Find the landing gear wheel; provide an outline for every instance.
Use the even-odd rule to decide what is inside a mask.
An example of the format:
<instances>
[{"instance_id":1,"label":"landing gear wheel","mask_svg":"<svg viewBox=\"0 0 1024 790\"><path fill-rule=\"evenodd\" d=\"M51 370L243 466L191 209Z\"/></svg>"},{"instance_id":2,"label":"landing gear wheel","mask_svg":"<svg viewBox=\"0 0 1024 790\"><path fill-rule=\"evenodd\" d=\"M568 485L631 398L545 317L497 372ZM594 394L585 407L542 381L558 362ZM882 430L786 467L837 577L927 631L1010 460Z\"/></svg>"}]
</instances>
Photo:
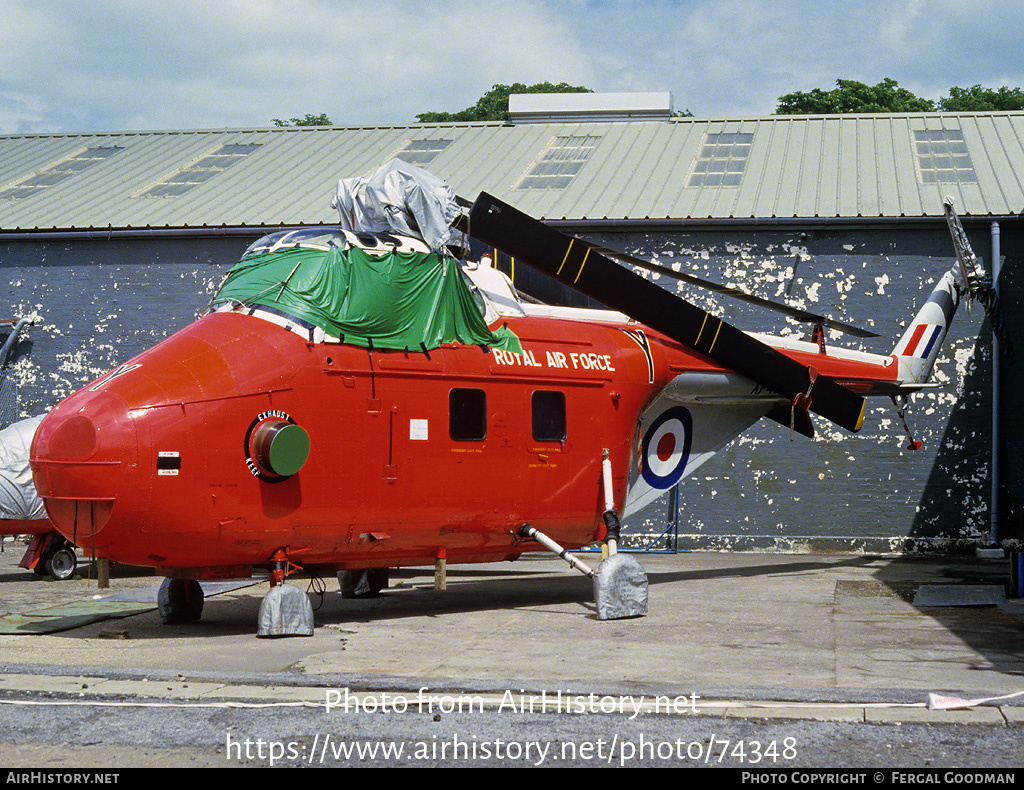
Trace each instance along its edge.
<instances>
[{"instance_id":1,"label":"landing gear wheel","mask_svg":"<svg viewBox=\"0 0 1024 790\"><path fill-rule=\"evenodd\" d=\"M158 593L158 608L163 624L190 622L200 619L204 602L204 594L199 582L195 580L166 578L162 583Z\"/></svg>"},{"instance_id":2,"label":"landing gear wheel","mask_svg":"<svg viewBox=\"0 0 1024 790\"><path fill-rule=\"evenodd\" d=\"M41 577L50 576L58 580L68 579L74 574L77 568L77 556L73 545L63 538L56 535L45 536L45 543L42 549L38 560L33 568L34 574Z\"/></svg>"},{"instance_id":3,"label":"landing gear wheel","mask_svg":"<svg viewBox=\"0 0 1024 790\"><path fill-rule=\"evenodd\" d=\"M59 548L43 560L46 569L46 573L53 576L56 580L64 580L70 578L75 572L77 568L77 556L73 548L69 546Z\"/></svg>"},{"instance_id":4,"label":"landing gear wheel","mask_svg":"<svg viewBox=\"0 0 1024 790\"><path fill-rule=\"evenodd\" d=\"M338 573L339 584L343 598L348 599L376 597L382 589L386 589L389 584L389 568L373 568L371 569L345 570Z\"/></svg>"}]
</instances>

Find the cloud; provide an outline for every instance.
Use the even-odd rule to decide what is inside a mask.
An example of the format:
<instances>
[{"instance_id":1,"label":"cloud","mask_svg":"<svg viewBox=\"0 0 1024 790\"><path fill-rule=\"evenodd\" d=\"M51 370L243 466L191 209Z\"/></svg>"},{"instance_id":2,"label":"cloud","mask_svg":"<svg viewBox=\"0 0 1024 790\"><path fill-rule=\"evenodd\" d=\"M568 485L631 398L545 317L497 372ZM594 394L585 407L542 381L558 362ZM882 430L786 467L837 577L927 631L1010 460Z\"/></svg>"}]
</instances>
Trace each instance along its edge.
<instances>
[{"instance_id":1,"label":"cloud","mask_svg":"<svg viewBox=\"0 0 1024 790\"><path fill-rule=\"evenodd\" d=\"M950 0L894 2L875 0L841 6L808 0L781 0L768 6L754 0L642 0L632 3L595 0L480 0L471 4L402 0L370 4L353 0L265 0L92 2L8 0L0 40L0 133L265 126L273 119L325 113L339 124L406 124L426 110L461 111L497 83L563 81L606 92L672 90L677 106L702 115L761 115L773 112L778 96L793 91L832 87L838 77L874 83L890 76L917 94L937 99L952 85L1024 85L1023 69L1016 54L1017 7L1008 0L977 3L967 15Z\"/></svg>"},{"instance_id":2,"label":"cloud","mask_svg":"<svg viewBox=\"0 0 1024 790\"><path fill-rule=\"evenodd\" d=\"M463 109L497 82L594 79L586 54L574 41L572 27L542 3L483 1L463 6L420 2L241 2L193 3L138 2L130 4L95 1L88 4L57 2L40 6L19 2L2 43L9 45L0 65L0 117L5 131L78 130L198 126L269 125L272 118L324 112L341 123L401 123L428 109Z\"/></svg>"}]
</instances>

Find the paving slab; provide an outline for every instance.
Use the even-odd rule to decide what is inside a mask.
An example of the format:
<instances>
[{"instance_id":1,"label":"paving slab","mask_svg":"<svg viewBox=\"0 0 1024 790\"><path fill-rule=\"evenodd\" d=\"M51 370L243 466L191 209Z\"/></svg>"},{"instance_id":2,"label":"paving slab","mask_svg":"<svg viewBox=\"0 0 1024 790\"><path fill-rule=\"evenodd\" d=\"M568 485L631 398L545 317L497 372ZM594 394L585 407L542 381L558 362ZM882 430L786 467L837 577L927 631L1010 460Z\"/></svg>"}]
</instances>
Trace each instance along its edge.
<instances>
[{"instance_id":1,"label":"paving slab","mask_svg":"<svg viewBox=\"0 0 1024 790\"><path fill-rule=\"evenodd\" d=\"M916 594L913 603L915 607L970 606L997 606L1005 602L1006 598L1004 586L998 585L941 584L921 585Z\"/></svg>"},{"instance_id":2,"label":"paving slab","mask_svg":"<svg viewBox=\"0 0 1024 790\"><path fill-rule=\"evenodd\" d=\"M650 582L647 616L606 622L598 619L590 581L554 558L539 555L513 563L449 567L447 591L433 589L433 567L394 570L391 587L374 599L342 600L333 577L318 584L302 575L290 581L309 590L317 626L313 636L261 641L254 636L259 602L269 585L259 580L224 587L208 597L201 622L165 627L152 607L120 616L117 622L69 623L68 629L53 633L0 632L0 691L15 689L13 676L36 676L38 692L75 693L95 676L129 685L104 687L142 695L160 687L178 697L312 701L325 688L431 690L435 692L597 692L617 695L694 696L724 703L706 715L750 716L743 705L725 712L728 699L758 699L775 705L760 709L759 716L873 720L887 714L866 706L924 704L931 692L976 699L1024 691L1024 606L1016 600L980 607L915 605L922 586L998 586L1008 571L1007 561L966 558L902 558L856 555L683 553L639 555ZM15 619L34 612L95 606L102 600L146 602L161 580L137 569L113 575L109 590L98 590L92 578L48 583L15 566L20 556L9 550L0 555L0 611ZM980 720L1010 709L999 721L1019 723L1019 699L984 707ZM791 705L810 701L825 706L812 709Z\"/></svg>"},{"instance_id":3,"label":"paving slab","mask_svg":"<svg viewBox=\"0 0 1024 790\"><path fill-rule=\"evenodd\" d=\"M926 708L911 707L905 708L867 708L866 721L873 723L919 723L940 725L945 724L973 724L999 726L1006 724L1006 720L999 708L979 706L966 710L955 710L933 711Z\"/></svg>"}]
</instances>

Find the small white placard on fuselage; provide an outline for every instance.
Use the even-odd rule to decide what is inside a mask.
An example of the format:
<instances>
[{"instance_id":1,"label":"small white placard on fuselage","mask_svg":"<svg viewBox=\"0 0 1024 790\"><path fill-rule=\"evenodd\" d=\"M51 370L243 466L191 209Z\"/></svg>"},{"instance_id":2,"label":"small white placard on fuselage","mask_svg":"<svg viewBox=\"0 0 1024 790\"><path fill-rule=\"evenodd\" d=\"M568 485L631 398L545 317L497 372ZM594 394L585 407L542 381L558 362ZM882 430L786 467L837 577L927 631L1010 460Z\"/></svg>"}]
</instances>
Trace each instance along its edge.
<instances>
[{"instance_id":1,"label":"small white placard on fuselage","mask_svg":"<svg viewBox=\"0 0 1024 790\"><path fill-rule=\"evenodd\" d=\"M424 441L428 440L428 420L424 419L410 419L410 440Z\"/></svg>"}]
</instances>

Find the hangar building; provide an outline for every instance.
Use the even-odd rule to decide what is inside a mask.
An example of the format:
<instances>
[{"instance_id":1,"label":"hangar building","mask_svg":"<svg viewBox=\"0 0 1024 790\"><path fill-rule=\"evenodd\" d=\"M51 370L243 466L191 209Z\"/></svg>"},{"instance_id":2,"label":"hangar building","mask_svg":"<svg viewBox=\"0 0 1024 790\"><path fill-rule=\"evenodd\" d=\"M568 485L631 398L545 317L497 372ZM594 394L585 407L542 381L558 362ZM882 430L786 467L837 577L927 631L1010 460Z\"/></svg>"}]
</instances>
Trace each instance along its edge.
<instances>
[{"instance_id":1,"label":"hangar building","mask_svg":"<svg viewBox=\"0 0 1024 790\"><path fill-rule=\"evenodd\" d=\"M339 178L366 174L394 156L429 169L470 200L482 189L559 228L617 249L871 329L883 337L869 341L831 333L826 341L887 354L914 312L955 258L943 213L943 197L950 194L984 267L1001 260L1001 297L1011 336L1022 350L1024 163L1024 113L910 114L697 119L673 117L668 95L578 95L513 100L511 122L371 127L319 127L0 136L0 260L7 282L5 319L27 318L7 350L3 373L5 422L44 411L74 390L186 324L202 312L227 269L254 239L282 227L335 223L329 204ZM818 436L810 440L763 420L681 484L678 507L652 506L626 524L629 533L656 536L675 521L679 548L884 551L953 550L998 541L1015 550L1024 534L1024 416L1017 408L1024 364L993 363L992 333L980 307L958 314L936 369L938 387L912 399L906 418L924 448L912 453L894 404L872 400L861 434L851 435L817 420ZM809 336L810 326L664 280L658 281L744 329ZM521 289L544 299L573 300L515 263L505 262Z\"/></svg>"}]
</instances>

